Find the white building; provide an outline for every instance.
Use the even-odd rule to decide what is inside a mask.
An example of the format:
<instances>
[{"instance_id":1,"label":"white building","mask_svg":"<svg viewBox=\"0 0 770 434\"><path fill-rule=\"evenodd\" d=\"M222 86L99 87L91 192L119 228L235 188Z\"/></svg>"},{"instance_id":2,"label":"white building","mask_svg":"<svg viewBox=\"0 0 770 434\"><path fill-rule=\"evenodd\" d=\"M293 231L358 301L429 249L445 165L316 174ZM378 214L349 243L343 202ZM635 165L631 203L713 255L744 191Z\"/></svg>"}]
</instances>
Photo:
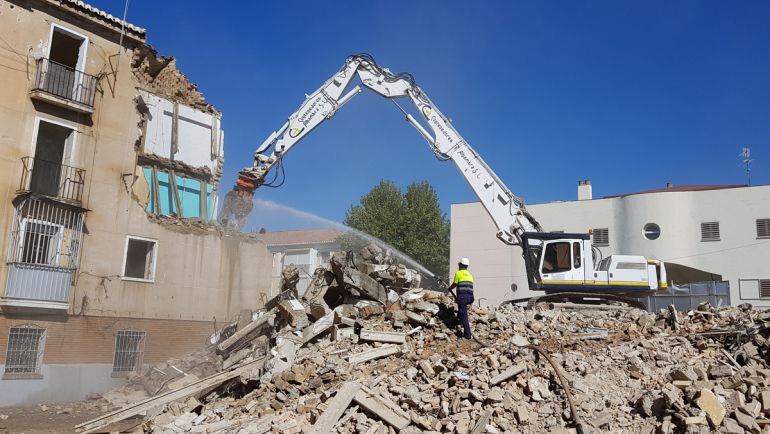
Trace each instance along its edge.
<instances>
[{"instance_id":1,"label":"white building","mask_svg":"<svg viewBox=\"0 0 770 434\"><path fill-rule=\"evenodd\" d=\"M344 233L328 227L323 229L296 230L256 233L252 235L267 245L268 249L273 255L273 266L271 294L276 294L280 286L282 270L291 263L300 269L300 281L296 287L300 296L305 292L316 269L320 266L328 267L331 252L341 249L339 239Z\"/></svg>"},{"instance_id":2,"label":"white building","mask_svg":"<svg viewBox=\"0 0 770 434\"><path fill-rule=\"evenodd\" d=\"M589 181L580 181L578 188L579 200L528 205L528 209L547 231L584 232L592 230L594 243L605 257L610 254L638 254L719 275L730 283L730 296L732 305L748 302L756 306L770 306L770 185L756 186L729 185L715 186L697 185L679 186L593 199ZM503 245L495 236L497 230L480 202L455 204L451 205L451 256L453 265L459 257L469 257L476 284L476 298L483 304L497 304L505 300L537 296L543 293L529 291L520 247Z\"/></svg>"}]
</instances>

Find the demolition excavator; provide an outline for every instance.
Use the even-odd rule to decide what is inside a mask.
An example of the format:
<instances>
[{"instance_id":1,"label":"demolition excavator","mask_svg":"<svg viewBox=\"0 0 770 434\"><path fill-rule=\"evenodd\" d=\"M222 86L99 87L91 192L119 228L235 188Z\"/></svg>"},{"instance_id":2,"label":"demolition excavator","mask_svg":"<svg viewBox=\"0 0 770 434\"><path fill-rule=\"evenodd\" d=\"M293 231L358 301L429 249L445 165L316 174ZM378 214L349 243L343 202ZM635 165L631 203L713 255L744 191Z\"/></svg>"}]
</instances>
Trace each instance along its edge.
<instances>
[{"instance_id":1,"label":"demolition excavator","mask_svg":"<svg viewBox=\"0 0 770 434\"><path fill-rule=\"evenodd\" d=\"M592 246L591 233L545 232L539 223L528 211L522 199L511 192L489 166L458 132L408 73L394 73L382 67L369 54L357 54L347 58L343 67L318 89L310 95L277 131L272 132L255 152L253 165L240 171L234 188L225 198L219 221L226 227L241 229L251 209L254 191L261 186L275 186L278 171L283 171L282 160L293 147L323 122L332 118L336 112L362 90L362 86L391 101L404 115L406 120L424 137L432 151L439 160L453 162L470 186L496 225L498 239L506 244L522 248L529 289L547 294L537 300L589 302L593 300L618 301L639 305L633 298L647 296L667 286L664 262L637 255L611 255L603 259L599 250ZM399 100L411 100L430 131L399 104ZM356 77L361 82L350 88ZM266 179L271 171L275 172L270 180Z\"/></svg>"}]
</instances>

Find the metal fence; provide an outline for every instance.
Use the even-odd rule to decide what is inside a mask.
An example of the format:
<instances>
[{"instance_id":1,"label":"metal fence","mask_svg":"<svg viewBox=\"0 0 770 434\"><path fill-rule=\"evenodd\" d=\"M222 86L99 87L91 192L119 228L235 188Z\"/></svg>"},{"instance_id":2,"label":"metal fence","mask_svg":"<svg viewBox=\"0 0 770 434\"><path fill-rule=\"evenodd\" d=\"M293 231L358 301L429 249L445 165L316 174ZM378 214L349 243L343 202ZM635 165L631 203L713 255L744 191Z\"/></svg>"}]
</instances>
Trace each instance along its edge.
<instances>
[{"instance_id":1,"label":"metal fence","mask_svg":"<svg viewBox=\"0 0 770 434\"><path fill-rule=\"evenodd\" d=\"M72 202L81 203L85 180L85 170L63 164L30 157L21 158L23 165L19 191L37 193L66 200Z\"/></svg>"},{"instance_id":2,"label":"metal fence","mask_svg":"<svg viewBox=\"0 0 770 434\"><path fill-rule=\"evenodd\" d=\"M657 312L662 309L666 309L669 305L673 304L678 311L686 312L687 311L697 309L698 305L703 302L708 302L715 307L729 306L731 301L729 281L710 282L700 282L683 285L670 285L667 289L645 299L644 301L650 312Z\"/></svg>"},{"instance_id":3,"label":"metal fence","mask_svg":"<svg viewBox=\"0 0 770 434\"><path fill-rule=\"evenodd\" d=\"M39 90L92 108L94 104L94 100L99 78L46 58L37 59L37 68L33 90Z\"/></svg>"},{"instance_id":4,"label":"metal fence","mask_svg":"<svg viewBox=\"0 0 770 434\"><path fill-rule=\"evenodd\" d=\"M84 214L83 210L68 205L60 204L49 199L33 196L28 196L15 203L14 215L8 244L7 261L9 272L4 296L8 298L61 302L67 303L73 274L79 265L80 248L82 241Z\"/></svg>"},{"instance_id":5,"label":"metal fence","mask_svg":"<svg viewBox=\"0 0 770 434\"><path fill-rule=\"evenodd\" d=\"M40 368L45 341L46 330L35 326L25 325L26 326L12 327L10 329L5 364L5 373L38 373Z\"/></svg>"},{"instance_id":6,"label":"metal fence","mask_svg":"<svg viewBox=\"0 0 770 434\"><path fill-rule=\"evenodd\" d=\"M113 365L113 373L125 373L134 371L142 366L146 331L125 330L121 330L116 333L114 360Z\"/></svg>"}]
</instances>

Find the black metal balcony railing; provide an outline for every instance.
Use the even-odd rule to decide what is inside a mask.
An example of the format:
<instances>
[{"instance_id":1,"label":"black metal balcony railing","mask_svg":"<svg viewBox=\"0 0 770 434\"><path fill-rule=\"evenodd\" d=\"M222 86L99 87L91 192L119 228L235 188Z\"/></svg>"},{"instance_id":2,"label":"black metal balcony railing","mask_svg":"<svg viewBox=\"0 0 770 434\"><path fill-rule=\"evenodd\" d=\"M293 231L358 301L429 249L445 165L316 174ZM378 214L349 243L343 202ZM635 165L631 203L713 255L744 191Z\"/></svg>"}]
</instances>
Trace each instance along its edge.
<instances>
[{"instance_id":1,"label":"black metal balcony railing","mask_svg":"<svg viewBox=\"0 0 770 434\"><path fill-rule=\"evenodd\" d=\"M47 196L54 197L77 203L81 202L85 178L85 170L67 165L29 157L22 157L23 169L19 191L24 191L42 194Z\"/></svg>"},{"instance_id":2,"label":"black metal balcony railing","mask_svg":"<svg viewBox=\"0 0 770 434\"><path fill-rule=\"evenodd\" d=\"M98 77L93 76L56 62L45 58L37 59L37 70L33 90L38 90L93 108L94 100L98 82Z\"/></svg>"}]
</instances>

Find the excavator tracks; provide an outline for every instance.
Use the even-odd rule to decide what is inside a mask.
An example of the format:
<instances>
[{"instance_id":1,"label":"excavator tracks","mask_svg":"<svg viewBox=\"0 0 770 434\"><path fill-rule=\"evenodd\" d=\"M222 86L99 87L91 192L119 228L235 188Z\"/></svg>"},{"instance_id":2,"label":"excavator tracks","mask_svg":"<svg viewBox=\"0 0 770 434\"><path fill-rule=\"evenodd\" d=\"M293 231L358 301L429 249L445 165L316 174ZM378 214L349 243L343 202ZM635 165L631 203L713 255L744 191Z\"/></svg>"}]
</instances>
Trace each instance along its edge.
<instances>
[{"instance_id":1,"label":"excavator tracks","mask_svg":"<svg viewBox=\"0 0 770 434\"><path fill-rule=\"evenodd\" d=\"M542 296L530 298L527 305L529 309L540 303L559 302L571 302L586 305L595 304L600 305L614 303L622 303L635 308L646 310L646 305L640 300L612 294L571 292L565 292L561 293L547 294Z\"/></svg>"}]
</instances>

